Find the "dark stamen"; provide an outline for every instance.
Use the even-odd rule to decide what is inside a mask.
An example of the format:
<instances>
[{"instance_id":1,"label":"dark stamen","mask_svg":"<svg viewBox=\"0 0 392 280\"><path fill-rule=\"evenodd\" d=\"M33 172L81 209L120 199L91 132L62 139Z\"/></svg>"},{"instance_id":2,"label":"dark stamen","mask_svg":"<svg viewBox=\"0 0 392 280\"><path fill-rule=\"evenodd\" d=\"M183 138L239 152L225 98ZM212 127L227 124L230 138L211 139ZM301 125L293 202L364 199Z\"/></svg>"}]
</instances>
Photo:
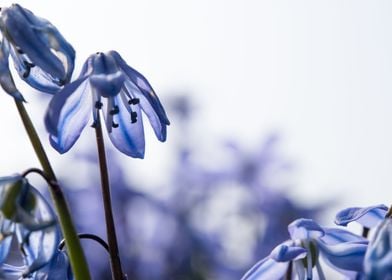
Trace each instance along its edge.
<instances>
[{"instance_id":1,"label":"dark stamen","mask_svg":"<svg viewBox=\"0 0 392 280\"><path fill-rule=\"evenodd\" d=\"M137 121L137 113L135 112L131 112L131 123L136 123Z\"/></svg>"},{"instance_id":2,"label":"dark stamen","mask_svg":"<svg viewBox=\"0 0 392 280\"><path fill-rule=\"evenodd\" d=\"M16 48L16 50L19 54L23 54L25 53L21 50L23 49L17 48Z\"/></svg>"},{"instance_id":3,"label":"dark stamen","mask_svg":"<svg viewBox=\"0 0 392 280\"><path fill-rule=\"evenodd\" d=\"M95 108L97 109L101 109L103 105L102 102L98 101L96 101L95 104Z\"/></svg>"},{"instance_id":4,"label":"dark stamen","mask_svg":"<svg viewBox=\"0 0 392 280\"><path fill-rule=\"evenodd\" d=\"M66 84L66 81L62 79L59 79L58 84L60 86L62 86Z\"/></svg>"},{"instance_id":5,"label":"dark stamen","mask_svg":"<svg viewBox=\"0 0 392 280\"><path fill-rule=\"evenodd\" d=\"M27 61L23 60L23 64L24 64L26 69L25 70L25 71L22 76L24 77L22 78L27 78L30 74L30 72L31 68L35 66L34 64Z\"/></svg>"},{"instance_id":6,"label":"dark stamen","mask_svg":"<svg viewBox=\"0 0 392 280\"><path fill-rule=\"evenodd\" d=\"M137 98L132 98L134 99L130 99L128 102L129 105L136 105L140 103L140 100Z\"/></svg>"},{"instance_id":7,"label":"dark stamen","mask_svg":"<svg viewBox=\"0 0 392 280\"><path fill-rule=\"evenodd\" d=\"M112 110L111 109L109 113L112 115L118 114L119 113L119 109L118 106L114 106Z\"/></svg>"},{"instance_id":8,"label":"dark stamen","mask_svg":"<svg viewBox=\"0 0 392 280\"><path fill-rule=\"evenodd\" d=\"M120 125L118 124L113 121L112 122L112 127L114 128L116 128Z\"/></svg>"},{"instance_id":9,"label":"dark stamen","mask_svg":"<svg viewBox=\"0 0 392 280\"><path fill-rule=\"evenodd\" d=\"M24 77L22 78L27 78L29 76L30 72L30 67L27 67L25 71L22 76Z\"/></svg>"}]
</instances>

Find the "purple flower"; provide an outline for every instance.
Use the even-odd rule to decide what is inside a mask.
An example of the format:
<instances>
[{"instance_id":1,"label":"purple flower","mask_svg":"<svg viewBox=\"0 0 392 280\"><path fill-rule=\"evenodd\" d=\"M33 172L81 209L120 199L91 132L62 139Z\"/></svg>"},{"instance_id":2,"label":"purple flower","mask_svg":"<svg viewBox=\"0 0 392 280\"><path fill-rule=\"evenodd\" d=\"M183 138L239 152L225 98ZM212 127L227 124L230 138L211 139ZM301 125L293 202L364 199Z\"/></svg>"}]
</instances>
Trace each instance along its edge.
<instances>
[{"instance_id":1,"label":"purple flower","mask_svg":"<svg viewBox=\"0 0 392 280\"><path fill-rule=\"evenodd\" d=\"M43 92L54 94L65 84L69 82L74 68L75 51L59 32L55 26L45 19L36 16L30 11L17 4L14 4L9 7L2 8L0 16L0 29L2 36L0 54L0 84L7 93L20 100L24 100L16 88L12 77L10 73L8 62L9 55L11 55L18 73L21 78L31 86Z\"/></svg>"},{"instance_id":2,"label":"purple flower","mask_svg":"<svg viewBox=\"0 0 392 280\"><path fill-rule=\"evenodd\" d=\"M136 158L143 158L145 149L144 131L141 110L146 114L158 139L162 142L166 140L166 129L169 122L164 109L146 78L129 66L115 50L107 53L97 53L90 56L85 63L78 79L67 85L57 94L53 98L49 106L45 119L46 127L50 134L50 141L53 147L61 153L67 152L75 143L92 115L95 124L98 117L99 111L103 110L107 130L110 138L115 147L123 153Z\"/></svg>"},{"instance_id":3,"label":"purple flower","mask_svg":"<svg viewBox=\"0 0 392 280\"><path fill-rule=\"evenodd\" d=\"M19 175L0 178L0 232L3 237L0 243L0 279L9 279L9 275L19 275L19 277L26 277L33 276L41 269L47 266L55 254L56 248L59 241L59 233L56 218L53 210L40 193L33 187L29 183L26 178ZM24 265L20 266L16 266L5 263L7 257L10 249L11 239L16 238L24 260Z\"/></svg>"},{"instance_id":4,"label":"purple flower","mask_svg":"<svg viewBox=\"0 0 392 280\"><path fill-rule=\"evenodd\" d=\"M299 279L312 279L315 269L319 279L326 279L319 261L320 254L328 264L335 269L345 274L350 275L353 271L357 272L361 272L364 255L367 247L367 240L361 237L340 229L322 228L312 220L308 219L298 219L291 223L288 227L291 239L277 246L271 253L271 254L252 267L244 276L241 280L274 279L280 279L288 273L296 273Z\"/></svg>"}]
</instances>

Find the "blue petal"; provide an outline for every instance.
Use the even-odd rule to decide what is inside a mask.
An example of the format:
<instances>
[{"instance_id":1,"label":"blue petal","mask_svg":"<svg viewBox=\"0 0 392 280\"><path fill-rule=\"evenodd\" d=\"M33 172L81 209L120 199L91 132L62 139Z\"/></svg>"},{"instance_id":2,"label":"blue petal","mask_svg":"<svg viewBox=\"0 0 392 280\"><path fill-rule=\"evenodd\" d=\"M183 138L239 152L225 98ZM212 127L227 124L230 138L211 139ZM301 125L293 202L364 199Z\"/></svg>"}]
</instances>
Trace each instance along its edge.
<instances>
[{"instance_id":1,"label":"blue petal","mask_svg":"<svg viewBox=\"0 0 392 280\"><path fill-rule=\"evenodd\" d=\"M366 240L362 241L349 242L345 242L332 245L325 243L322 239L318 239L317 243L320 249L322 255L330 265L336 268L343 270L362 272L363 268L363 262L366 250L368 245Z\"/></svg>"},{"instance_id":2,"label":"blue petal","mask_svg":"<svg viewBox=\"0 0 392 280\"><path fill-rule=\"evenodd\" d=\"M113 56L116 60L118 64L126 74L133 84L137 86L156 112L158 115L162 124L170 125L170 123L167 117L164 109L153 89L145 77L138 72L127 64L119 54L115 51L110 51L109 54Z\"/></svg>"},{"instance_id":3,"label":"blue petal","mask_svg":"<svg viewBox=\"0 0 392 280\"><path fill-rule=\"evenodd\" d=\"M134 98L138 98L140 103L140 106L147 116L153 129L156 136L159 140L163 142L166 140L167 132L167 125L164 123L162 123L160 118L157 113L149 102L146 98L141 92L138 87L137 87L131 82L126 80L125 85L126 89L129 94Z\"/></svg>"},{"instance_id":4,"label":"blue petal","mask_svg":"<svg viewBox=\"0 0 392 280\"><path fill-rule=\"evenodd\" d=\"M131 118L127 108L128 104L124 104L121 94L115 97L114 98L115 102L119 108L119 113L114 116L113 121L117 123L119 127L111 127L111 123L108 119L112 120L111 116L108 114L104 114L105 119L108 123L106 127L107 127L108 134L112 142L116 148L125 154L137 158L144 158L145 146L144 130L143 125L141 112L139 107L135 105L134 111L136 112L138 120L134 123L131 123ZM106 103L106 110L108 111Z\"/></svg>"},{"instance_id":5,"label":"blue petal","mask_svg":"<svg viewBox=\"0 0 392 280\"><path fill-rule=\"evenodd\" d=\"M114 72L116 73L106 74L94 74L90 76L90 84L99 95L105 97L112 97L118 94L119 94L120 91L124 83L124 75L120 72Z\"/></svg>"},{"instance_id":6,"label":"blue petal","mask_svg":"<svg viewBox=\"0 0 392 280\"><path fill-rule=\"evenodd\" d=\"M0 84L4 91L12 96L16 99L20 101L24 101L23 97L16 87L9 68L9 46L7 41L3 38L2 42L0 42L1 45L0 50Z\"/></svg>"},{"instance_id":7,"label":"blue petal","mask_svg":"<svg viewBox=\"0 0 392 280\"><path fill-rule=\"evenodd\" d=\"M68 258L68 257L65 252L61 251L57 251L55 255L52 259L48 266L43 272L44 272L43 277L47 277L47 279L54 280L72 280L73 278L70 265ZM38 278L40 273L41 272L38 272Z\"/></svg>"},{"instance_id":8,"label":"blue petal","mask_svg":"<svg viewBox=\"0 0 392 280\"><path fill-rule=\"evenodd\" d=\"M370 242L368 250L365 257L365 263L364 263L367 279L392 279L392 219L386 219L380 226L377 231L375 236L371 242Z\"/></svg>"},{"instance_id":9,"label":"blue petal","mask_svg":"<svg viewBox=\"0 0 392 280\"><path fill-rule=\"evenodd\" d=\"M50 141L52 145L58 152L63 153L67 152L72 147L79 137L82 131L89 121L92 110L92 98L91 91L88 80L84 77L79 79L74 82L67 85L58 93L52 98L45 116L45 122L46 128L50 134Z\"/></svg>"},{"instance_id":10,"label":"blue petal","mask_svg":"<svg viewBox=\"0 0 392 280\"><path fill-rule=\"evenodd\" d=\"M125 76L121 70L118 66L115 60L112 56L102 53L98 53L90 56L92 65L92 73L90 76L90 82L95 92L100 96L109 98L118 95L120 91L124 84Z\"/></svg>"},{"instance_id":11,"label":"blue petal","mask_svg":"<svg viewBox=\"0 0 392 280\"><path fill-rule=\"evenodd\" d=\"M288 228L290 235L292 239L302 239L300 240L318 238L324 235L324 231L317 223L310 219L298 219L289 224Z\"/></svg>"},{"instance_id":12,"label":"blue petal","mask_svg":"<svg viewBox=\"0 0 392 280\"><path fill-rule=\"evenodd\" d=\"M278 262L286 262L295 260L300 259L305 257L307 253L307 250L302 247L296 246L295 247L294 242L290 241L279 245L272 250L270 256L273 259Z\"/></svg>"},{"instance_id":13,"label":"blue petal","mask_svg":"<svg viewBox=\"0 0 392 280\"><path fill-rule=\"evenodd\" d=\"M286 274L289 263L290 262L277 262L272 259L268 257L267 257L254 265L241 279L242 280L262 280L266 279L271 280L278 280L280 279Z\"/></svg>"},{"instance_id":14,"label":"blue petal","mask_svg":"<svg viewBox=\"0 0 392 280\"><path fill-rule=\"evenodd\" d=\"M70 80L74 66L75 52L72 47L62 36L54 26L48 21L42 18L38 18L30 11L17 4L13 4L10 8L3 8L1 15L3 33L13 45L23 52L29 57L30 61L52 76L53 76L53 82L60 86Z\"/></svg>"},{"instance_id":15,"label":"blue petal","mask_svg":"<svg viewBox=\"0 0 392 280\"><path fill-rule=\"evenodd\" d=\"M349 242L354 241L354 242L367 240L363 237L355 234L349 231L343 229L331 228L323 228L325 233L326 234L320 238L326 243L330 245L332 245L344 242Z\"/></svg>"},{"instance_id":16,"label":"blue petal","mask_svg":"<svg viewBox=\"0 0 392 280\"><path fill-rule=\"evenodd\" d=\"M335 219L335 223L338 225L347 226L348 223L355 221L359 223L365 227L371 228L377 225L383 220L388 209L385 205L379 204L381 205L377 205L368 207L355 207L347 208L338 212Z\"/></svg>"},{"instance_id":17,"label":"blue petal","mask_svg":"<svg viewBox=\"0 0 392 280\"><path fill-rule=\"evenodd\" d=\"M26 63L31 63L26 55L27 54L20 54L15 51L13 47L10 48L10 53L14 62L15 68L21 79L22 79L34 88L38 90L46 93L53 94L57 93L61 88L59 85L53 82L53 78L47 72L43 71L40 67L36 66L32 67Z\"/></svg>"}]
</instances>

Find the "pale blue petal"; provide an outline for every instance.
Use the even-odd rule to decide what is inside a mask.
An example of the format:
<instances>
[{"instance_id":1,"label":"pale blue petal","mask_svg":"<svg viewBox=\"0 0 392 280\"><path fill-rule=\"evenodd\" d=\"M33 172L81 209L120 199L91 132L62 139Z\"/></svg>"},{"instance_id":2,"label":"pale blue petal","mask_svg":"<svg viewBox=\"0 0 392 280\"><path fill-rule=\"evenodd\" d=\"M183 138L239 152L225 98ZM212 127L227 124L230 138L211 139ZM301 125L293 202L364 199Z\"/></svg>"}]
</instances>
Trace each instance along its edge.
<instances>
[{"instance_id":1,"label":"pale blue petal","mask_svg":"<svg viewBox=\"0 0 392 280\"><path fill-rule=\"evenodd\" d=\"M38 272L36 278L37 276L37 280L43 279L56 280L72 280L73 278L70 265L68 258L68 257L65 252L61 251L57 251L55 255L52 259L50 263L49 262L48 267L45 267L42 272Z\"/></svg>"},{"instance_id":2,"label":"pale blue petal","mask_svg":"<svg viewBox=\"0 0 392 280\"><path fill-rule=\"evenodd\" d=\"M326 234L320 238L326 243L330 245L332 245L344 242L348 242L355 241L353 242L359 241L363 241L367 239L363 237L353 233L344 229L332 228L323 228L325 233Z\"/></svg>"},{"instance_id":3,"label":"pale blue petal","mask_svg":"<svg viewBox=\"0 0 392 280\"><path fill-rule=\"evenodd\" d=\"M379 204L381 205L377 205L368 207L355 207L347 208L338 212L335 219L335 223L339 225L345 226L349 223L353 221L360 223L363 227L371 228L379 224L383 220L388 209L385 205Z\"/></svg>"},{"instance_id":4,"label":"pale blue petal","mask_svg":"<svg viewBox=\"0 0 392 280\"><path fill-rule=\"evenodd\" d=\"M293 240L297 239L301 239L301 240L318 238L324 235L324 231L323 230L317 223L310 219L298 219L289 224L288 228L290 235Z\"/></svg>"},{"instance_id":5,"label":"pale blue petal","mask_svg":"<svg viewBox=\"0 0 392 280\"><path fill-rule=\"evenodd\" d=\"M272 259L268 257L267 257L254 265L241 279L242 280L278 280L282 278L286 273L289 265L289 262L277 262Z\"/></svg>"},{"instance_id":6,"label":"pale blue petal","mask_svg":"<svg viewBox=\"0 0 392 280\"><path fill-rule=\"evenodd\" d=\"M160 119L162 124L170 125L170 123L167 117L164 109L159 99L155 93L153 89L146 78L134 69L127 64L119 54L115 51L110 51L109 54L113 56L122 69L126 74L133 84L134 84L139 88L141 92L152 106L158 115Z\"/></svg>"},{"instance_id":7,"label":"pale blue petal","mask_svg":"<svg viewBox=\"0 0 392 280\"><path fill-rule=\"evenodd\" d=\"M124 84L125 76L117 64L115 60L112 56L101 53L97 53L97 54L90 56L93 70L90 76L90 82L95 92L100 96L109 98L118 95L120 91Z\"/></svg>"},{"instance_id":8,"label":"pale blue petal","mask_svg":"<svg viewBox=\"0 0 392 280\"><path fill-rule=\"evenodd\" d=\"M140 103L139 104L142 109L147 116L153 129L156 136L159 140L163 142L166 140L167 132L167 124L161 122L161 120L158 115L157 113L149 102L146 98L141 92L138 87L137 87L131 82L126 80L125 85L126 89L130 96L134 98L138 98ZM137 104L135 107L138 106Z\"/></svg>"},{"instance_id":9,"label":"pale blue petal","mask_svg":"<svg viewBox=\"0 0 392 280\"><path fill-rule=\"evenodd\" d=\"M50 134L50 141L52 145L58 152L63 153L67 152L74 144L89 121L92 111L92 95L88 79L84 78L80 78L74 82L67 85L58 93L52 98L45 116L45 122L46 128Z\"/></svg>"},{"instance_id":10,"label":"pale blue petal","mask_svg":"<svg viewBox=\"0 0 392 280\"><path fill-rule=\"evenodd\" d=\"M392 219L386 219L378 228L375 236L371 242L370 242L368 250L366 254L364 263L367 279L392 279Z\"/></svg>"},{"instance_id":11,"label":"pale blue petal","mask_svg":"<svg viewBox=\"0 0 392 280\"><path fill-rule=\"evenodd\" d=\"M124 75L119 70L118 72L107 74L94 74L90 76L90 84L99 95L105 97L113 97L119 94L120 91L123 86L124 82Z\"/></svg>"},{"instance_id":12,"label":"pale blue petal","mask_svg":"<svg viewBox=\"0 0 392 280\"><path fill-rule=\"evenodd\" d=\"M13 60L15 68L20 78L30 85L32 87L36 89L45 93L54 94L58 92L62 88L58 84L53 82L53 77L39 67L37 66L31 67L32 63L28 67L29 59L25 54L20 54L15 51L13 47L10 48L10 53Z\"/></svg>"},{"instance_id":13,"label":"pale blue petal","mask_svg":"<svg viewBox=\"0 0 392 280\"><path fill-rule=\"evenodd\" d=\"M143 158L145 150L145 144L144 131L141 112L140 108L136 105L134 109L137 115L138 120L134 123L131 122L131 118L127 108L128 104L124 104L124 103L120 96L121 94L117 96L114 99L119 109L119 113L113 116L113 120L119 127L107 127L108 134L114 146L123 153L132 157L139 158ZM105 120L109 118L108 114L104 114Z\"/></svg>"},{"instance_id":14,"label":"pale blue petal","mask_svg":"<svg viewBox=\"0 0 392 280\"><path fill-rule=\"evenodd\" d=\"M7 41L3 38L3 39L0 43L1 44L0 51L0 84L4 91L15 98L16 99L20 101L24 101L23 97L16 87L12 76L9 67L9 45Z\"/></svg>"},{"instance_id":15,"label":"pale blue petal","mask_svg":"<svg viewBox=\"0 0 392 280\"><path fill-rule=\"evenodd\" d=\"M272 250L270 256L273 259L278 262L286 262L304 258L307 254L307 250L302 247L297 246L293 245L295 244L291 241L279 245Z\"/></svg>"},{"instance_id":16,"label":"pale blue petal","mask_svg":"<svg viewBox=\"0 0 392 280\"><path fill-rule=\"evenodd\" d=\"M350 242L346 242L330 245L318 238L317 243L320 249L321 254L331 266L343 270L355 271L359 272L363 271L363 262L366 250L368 245L367 240L362 241Z\"/></svg>"}]
</instances>

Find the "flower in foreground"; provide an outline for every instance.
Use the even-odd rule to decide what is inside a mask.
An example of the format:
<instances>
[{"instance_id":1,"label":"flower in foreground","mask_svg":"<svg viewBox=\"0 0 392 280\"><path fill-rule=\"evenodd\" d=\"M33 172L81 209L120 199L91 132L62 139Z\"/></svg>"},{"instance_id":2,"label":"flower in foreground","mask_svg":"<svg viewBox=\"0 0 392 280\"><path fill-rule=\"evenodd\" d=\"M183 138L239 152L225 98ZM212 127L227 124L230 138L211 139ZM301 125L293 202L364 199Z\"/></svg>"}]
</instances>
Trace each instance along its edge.
<instances>
[{"instance_id":1,"label":"flower in foreground","mask_svg":"<svg viewBox=\"0 0 392 280\"><path fill-rule=\"evenodd\" d=\"M54 212L39 192L33 187L29 183L26 178L19 175L0 178L0 233L2 237L0 241L0 279L8 279L12 276L18 276L23 279L32 277L42 269L47 269L54 256L59 239L59 233ZM18 266L7 264L7 258L11 248L11 243L13 239L17 239L23 260L24 265Z\"/></svg>"},{"instance_id":2,"label":"flower in foreground","mask_svg":"<svg viewBox=\"0 0 392 280\"><path fill-rule=\"evenodd\" d=\"M0 55L0 83L4 90L9 94L22 101L23 99L18 91L17 91L9 69L8 62L9 56L11 55L16 69L20 77L31 86L43 92L54 94L65 84L69 82L74 68L75 51L59 32L55 26L45 19L38 17L28 10L17 4L12 4L10 7L2 8L0 15L0 30L2 35Z\"/></svg>"},{"instance_id":3,"label":"flower in foreground","mask_svg":"<svg viewBox=\"0 0 392 280\"><path fill-rule=\"evenodd\" d=\"M280 279L286 275L288 279L295 279L295 274L301 279L313 279L313 274L317 273L318 279L326 279L319 261L319 255L321 255L326 263L336 270L348 276L352 275L355 272L362 272L362 266L363 260L367 246L367 240L361 237L341 229L325 228L321 227L311 219L298 219L291 223L288 227L291 239L279 245L265 258L252 267L244 276L242 280ZM316 269L316 273L312 270Z\"/></svg>"},{"instance_id":4,"label":"flower in foreground","mask_svg":"<svg viewBox=\"0 0 392 280\"><path fill-rule=\"evenodd\" d=\"M392 221L390 217L386 217L388 207L382 204L377 205L366 207L353 207L342 210L336 216L335 224L346 225L351 222L356 222L362 225L363 227L374 230L374 234L371 239L364 260L364 267L366 279L392 279Z\"/></svg>"},{"instance_id":5,"label":"flower in foreground","mask_svg":"<svg viewBox=\"0 0 392 280\"><path fill-rule=\"evenodd\" d=\"M125 154L134 157L143 158L145 147L144 131L141 110L146 114L158 139L162 142L166 140L166 130L169 122L164 109L146 78L129 66L115 50L107 53L97 53L90 56L85 63L78 79L64 87L59 93L54 96L49 105L45 118L46 127L50 135L50 141L53 147L61 153L67 152L75 143L92 116L95 124L97 123L99 111L102 109L109 137L116 148Z\"/></svg>"},{"instance_id":6,"label":"flower in foreground","mask_svg":"<svg viewBox=\"0 0 392 280\"><path fill-rule=\"evenodd\" d=\"M368 251L366 252L364 266L367 279L392 279L392 218L386 218L379 227L373 239L370 241Z\"/></svg>"}]
</instances>

